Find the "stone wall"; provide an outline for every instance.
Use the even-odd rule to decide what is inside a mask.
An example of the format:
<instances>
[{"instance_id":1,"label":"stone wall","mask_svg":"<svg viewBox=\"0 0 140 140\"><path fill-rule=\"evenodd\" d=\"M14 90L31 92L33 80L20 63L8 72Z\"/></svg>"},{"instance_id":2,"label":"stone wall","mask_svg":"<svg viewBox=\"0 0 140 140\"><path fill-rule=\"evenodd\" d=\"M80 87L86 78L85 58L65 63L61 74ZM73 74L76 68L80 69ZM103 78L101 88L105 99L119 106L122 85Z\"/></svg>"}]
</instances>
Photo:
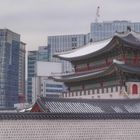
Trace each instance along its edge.
<instances>
[{"instance_id":1,"label":"stone wall","mask_svg":"<svg viewBox=\"0 0 140 140\"><path fill-rule=\"evenodd\" d=\"M0 140L140 140L140 132L139 134L140 128L140 120L130 120L132 119L125 120L121 120L117 119L119 120L0 120Z\"/></svg>"}]
</instances>

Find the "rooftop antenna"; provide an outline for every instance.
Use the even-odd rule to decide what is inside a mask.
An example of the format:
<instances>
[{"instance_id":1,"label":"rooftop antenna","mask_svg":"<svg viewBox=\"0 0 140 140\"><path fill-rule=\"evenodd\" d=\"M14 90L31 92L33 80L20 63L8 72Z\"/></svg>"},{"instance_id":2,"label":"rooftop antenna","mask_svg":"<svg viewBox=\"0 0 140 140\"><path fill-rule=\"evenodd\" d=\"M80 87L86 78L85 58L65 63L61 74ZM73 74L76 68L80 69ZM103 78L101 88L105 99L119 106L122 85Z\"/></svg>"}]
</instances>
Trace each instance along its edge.
<instances>
[{"instance_id":1,"label":"rooftop antenna","mask_svg":"<svg viewBox=\"0 0 140 140\"><path fill-rule=\"evenodd\" d=\"M95 24L96 22L97 24L100 16L100 12L99 14L100 10L100 7L98 5L96 12Z\"/></svg>"}]
</instances>

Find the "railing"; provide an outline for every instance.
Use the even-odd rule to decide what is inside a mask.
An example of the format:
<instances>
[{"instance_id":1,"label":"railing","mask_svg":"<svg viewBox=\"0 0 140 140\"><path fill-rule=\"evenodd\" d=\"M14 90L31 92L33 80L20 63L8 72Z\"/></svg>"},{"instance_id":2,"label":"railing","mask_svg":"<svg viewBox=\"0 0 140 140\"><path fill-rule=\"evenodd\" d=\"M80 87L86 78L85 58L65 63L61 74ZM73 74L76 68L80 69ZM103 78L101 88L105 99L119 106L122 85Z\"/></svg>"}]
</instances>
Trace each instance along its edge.
<instances>
[{"instance_id":1,"label":"railing","mask_svg":"<svg viewBox=\"0 0 140 140\"><path fill-rule=\"evenodd\" d=\"M114 93L118 93L118 96L123 96L122 92L121 94L122 89L123 89L125 88L119 85L117 86L105 87L101 88L89 89L85 90L81 90L71 91L63 93L63 97L65 98L69 98L74 97L72 98L76 97L80 97L89 95L94 96L92 95L97 95L97 97L101 95L102 93L102 95L105 94L109 94L110 98L112 98L113 94Z\"/></svg>"}]
</instances>

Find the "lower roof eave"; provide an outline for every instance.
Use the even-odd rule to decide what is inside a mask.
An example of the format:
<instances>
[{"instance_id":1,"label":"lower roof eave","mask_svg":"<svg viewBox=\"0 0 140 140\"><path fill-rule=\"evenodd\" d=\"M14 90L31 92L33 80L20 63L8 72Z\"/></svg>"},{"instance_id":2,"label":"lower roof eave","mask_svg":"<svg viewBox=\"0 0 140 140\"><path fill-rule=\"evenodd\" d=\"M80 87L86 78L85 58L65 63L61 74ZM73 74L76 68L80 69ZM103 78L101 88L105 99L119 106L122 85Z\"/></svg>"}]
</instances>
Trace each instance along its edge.
<instances>
[{"instance_id":1,"label":"lower roof eave","mask_svg":"<svg viewBox=\"0 0 140 140\"><path fill-rule=\"evenodd\" d=\"M101 77L112 74L113 73L117 71L117 69L118 69L123 72L133 74L140 75L140 67L128 65L126 64L119 64L113 63L111 66L104 70L98 71L100 72L87 73L83 75L78 76L80 75L75 76L77 75L72 75L70 78L70 74L67 78L66 76L64 77L53 77L54 80L60 82L68 82L66 83L73 82L77 82L83 80L87 80L95 78Z\"/></svg>"}]
</instances>

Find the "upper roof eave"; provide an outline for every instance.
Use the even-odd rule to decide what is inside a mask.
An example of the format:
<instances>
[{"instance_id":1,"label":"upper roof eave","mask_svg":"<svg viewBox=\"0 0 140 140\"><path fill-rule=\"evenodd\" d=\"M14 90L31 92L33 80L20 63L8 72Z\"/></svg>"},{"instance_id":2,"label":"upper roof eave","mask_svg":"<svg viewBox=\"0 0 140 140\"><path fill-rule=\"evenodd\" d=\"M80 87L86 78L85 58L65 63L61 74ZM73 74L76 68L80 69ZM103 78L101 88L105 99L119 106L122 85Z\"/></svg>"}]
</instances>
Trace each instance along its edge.
<instances>
[{"instance_id":1,"label":"upper roof eave","mask_svg":"<svg viewBox=\"0 0 140 140\"><path fill-rule=\"evenodd\" d=\"M96 53L97 53L101 50L111 42L112 38L109 38L109 39L97 42L92 43L88 43L87 45L74 49L73 50L61 53L57 53L52 56L65 60L69 61L80 60L81 58L85 58L89 57L89 55ZM74 53L76 54L77 52L78 56L74 56ZM73 55L71 58L71 56L69 57L66 56L68 55Z\"/></svg>"}]
</instances>

